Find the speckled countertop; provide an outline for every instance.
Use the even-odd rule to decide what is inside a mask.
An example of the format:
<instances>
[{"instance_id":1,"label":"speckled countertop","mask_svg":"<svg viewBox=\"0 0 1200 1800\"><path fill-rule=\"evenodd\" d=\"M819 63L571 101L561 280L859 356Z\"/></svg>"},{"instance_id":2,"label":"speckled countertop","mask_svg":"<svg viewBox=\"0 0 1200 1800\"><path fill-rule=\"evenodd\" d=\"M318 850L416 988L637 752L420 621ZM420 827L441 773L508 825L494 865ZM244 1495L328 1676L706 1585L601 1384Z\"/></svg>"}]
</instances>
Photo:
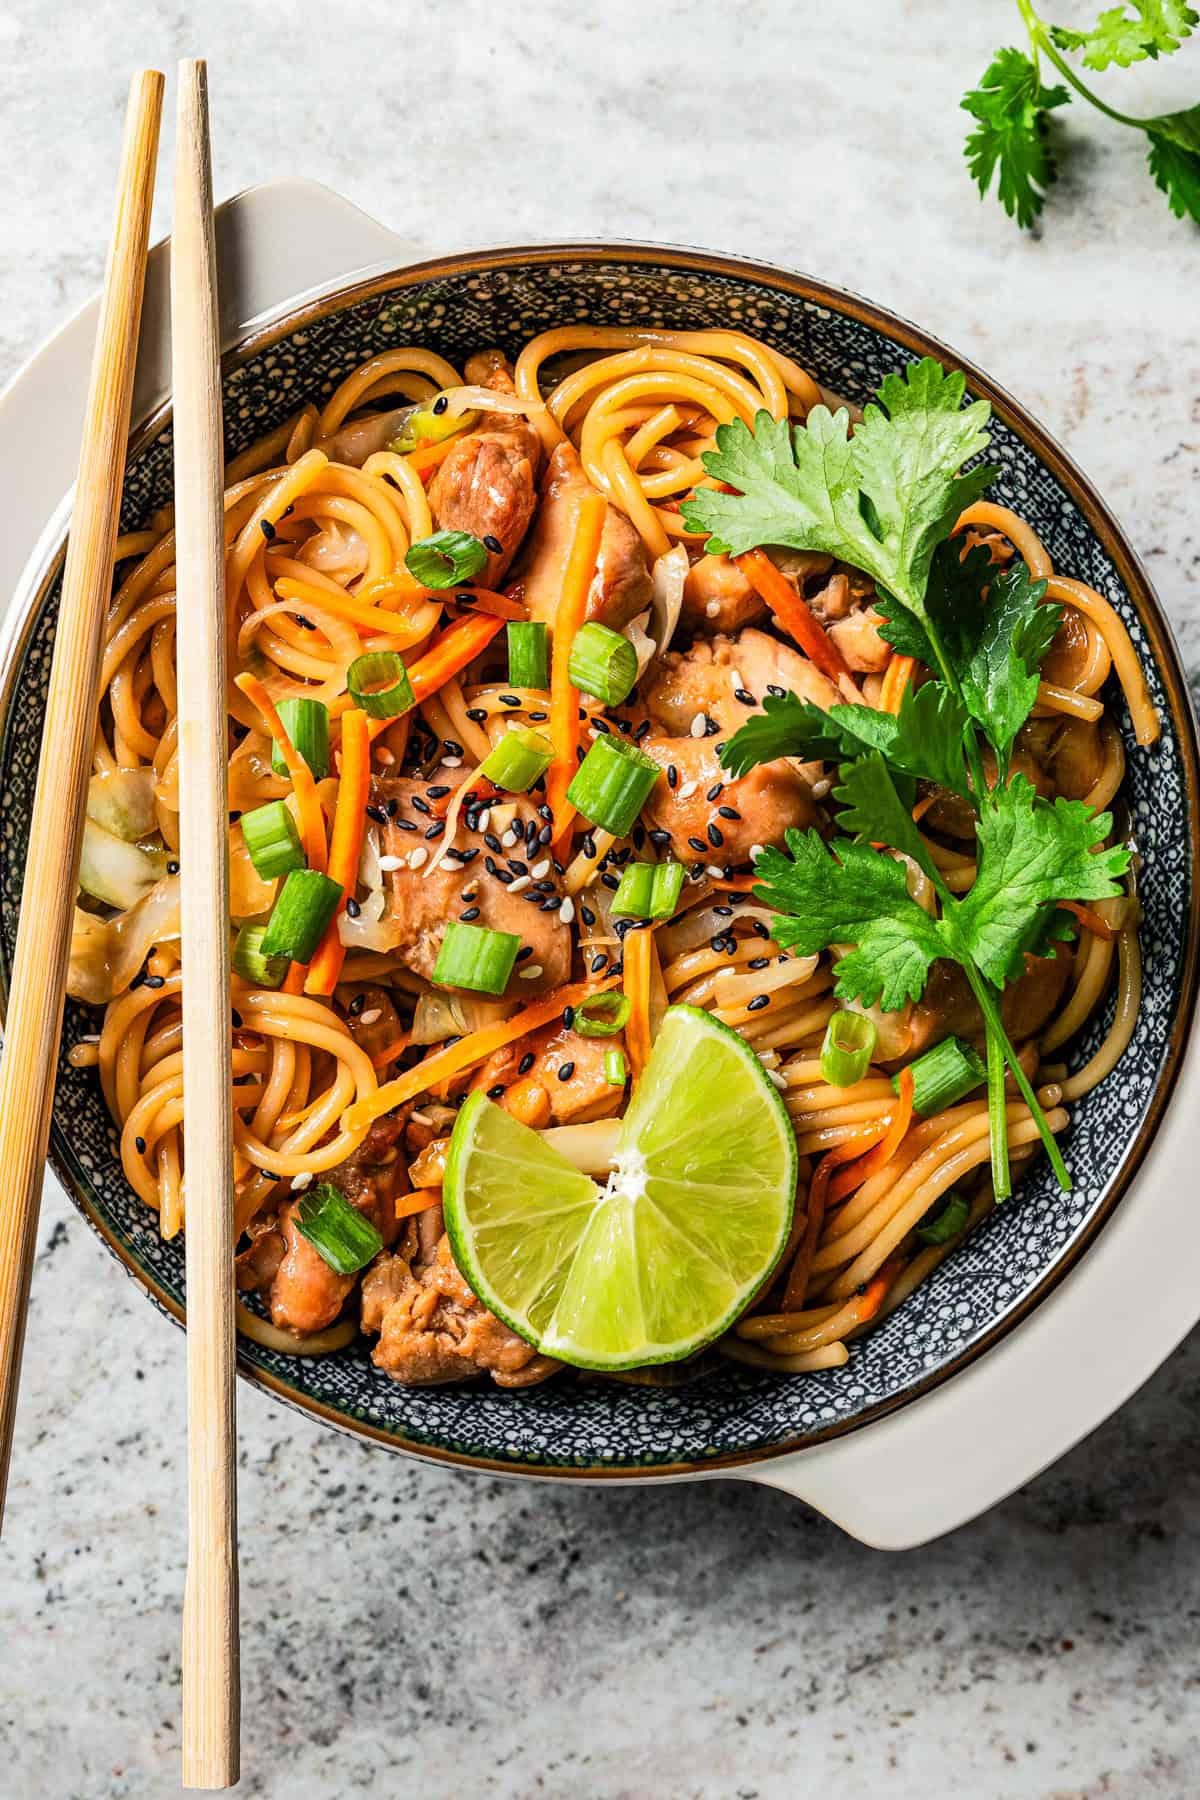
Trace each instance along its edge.
<instances>
[{"instance_id":1,"label":"speckled countertop","mask_svg":"<svg viewBox=\"0 0 1200 1800\"><path fill-rule=\"evenodd\" d=\"M538 1489L416 1468L325 1432L248 1390L241 1394L245 1793L286 1800L411 1793L616 1800L725 1800L825 1795L892 1800L1181 1800L1200 1793L1200 1340L1193 1338L1120 1414L1040 1480L949 1540L898 1558L865 1550L781 1494L730 1484L645 1490ZM1200 686L1200 543L1195 520L1200 422L1200 235L1171 219L1141 171L1139 148L1096 118L1069 121L1067 164L1041 238L1020 238L996 208L978 206L959 166L957 97L1016 23L1009 0L865 0L786 7L763 0L611 0L603 9L476 0L436 9L398 0L287 8L11 0L0 10L1 236L0 380L99 284L126 75L139 62L210 58L220 194L287 172L322 178L425 247L559 236L639 236L713 245L810 269L912 315L984 365L1056 431L1114 504L1151 568ZM178 1790L180 1601L184 1561L183 1338L154 1314L54 1190L46 1196L0 1586L0 1796L21 1800L155 1800ZM1186 104L1200 87L1200 49L1123 79L1132 109Z\"/></svg>"}]
</instances>

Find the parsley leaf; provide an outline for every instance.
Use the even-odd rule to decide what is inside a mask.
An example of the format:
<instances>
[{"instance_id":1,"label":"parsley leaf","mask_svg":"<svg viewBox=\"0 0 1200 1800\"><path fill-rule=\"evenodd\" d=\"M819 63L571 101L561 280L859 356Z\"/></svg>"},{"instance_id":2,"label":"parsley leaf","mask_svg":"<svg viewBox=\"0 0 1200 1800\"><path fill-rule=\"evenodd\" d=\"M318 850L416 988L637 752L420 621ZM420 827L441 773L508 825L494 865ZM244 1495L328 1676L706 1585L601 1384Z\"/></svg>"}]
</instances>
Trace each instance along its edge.
<instances>
[{"instance_id":1,"label":"parsley leaf","mask_svg":"<svg viewBox=\"0 0 1200 1800\"><path fill-rule=\"evenodd\" d=\"M978 868L976 880L962 900L954 903L951 919L969 955L988 978L999 986L1022 973L1024 952L1045 932L1044 905L1057 900L1100 900L1120 893L1118 878L1129 867L1129 853L1123 845L1097 850L1111 828L1111 815L1093 813L1084 802L1059 799L1052 804L1037 797L1032 784L1020 774L1007 787L995 789L977 822Z\"/></svg>"},{"instance_id":2,"label":"parsley leaf","mask_svg":"<svg viewBox=\"0 0 1200 1800\"><path fill-rule=\"evenodd\" d=\"M997 195L1009 216L1025 229L1033 225L1044 204L1045 190L1055 179L1056 166L1048 135L1049 112L1068 103L1071 97L1063 86L1044 87L1032 58L1011 47L998 51L978 86L964 95L960 104L977 122L965 141L965 151L970 171L984 197L995 176Z\"/></svg>"},{"instance_id":3,"label":"parsley leaf","mask_svg":"<svg viewBox=\"0 0 1200 1800\"><path fill-rule=\"evenodd\" d=\"M777 943L802 955L812 955L834 943L851 942L858 947L837 962L837 995L894 1010L922 993L931 963L946 952L936 923L909 897L905 866L893 858L847 840L839 841L836 859L815 830L785 834L790 856L769 847L758 860L757 871L762 883L755 893L780 912L773 930Z\"/></svg>"},{"instance_id":4,"label":"parsley leaf","mask_svg":"<svg viewBox=\"0 0 1200 1800\"><path fill-rule=\"evenodd\" d=\"M826 760L855 757L872 748L882 752L893 769L917 779L928 779L970 798L963 756L963 741L968 719L962 706L942 683L929 681L916 690L906 688L898 716L859 705L836 705L827 712L792 695L765 697L765 715L752 717L725 743L719 760L738 777L759 763L787 756Z\"/></svg>"},{"instance_id":5,"label":"parsley leaf","mask_svg":"<svg viewBox=\"0 0 1200 1800\"><path fill-rule=\"evenodd\" d=\"M1037 698L1040 669L1062 617L1062 608L1056 604L1044 604L1045 581L1033 582L1023 559L991 581L987 603L980 612L982 628L971 658L960 673L963 700L969 713L981 726L995 749L1000 778L1004 778L1015 736L1028 717Z\"/></svg>"},{"instance_id":6,"label":"parsley leaf","mask_svg":"<svg viewBox=\"0 0 1200 1800\"><path fill-rule=\"evenodd\" d=\"M910 366L904 376L889 374L878 391L882 406L870 404L851 438L847 409L814 408L804 425L794 429L760 411L753 432L738 418L717 428L717 450L702 457L707 473L739 491L700 488L680 507L688 529L709 535L709 551L736 554L767 544L824 552L865 571L920 618L933 554L963 510L986 489L996 470L979 466L960 474L961 465L986 448L989 404L981 399L963 407L966 377L926 358Z\"/></svg>"},{"instance_id":7,"label":"parsley leaf","mask_svg":"<svg viewBox=\"0 0 1200 1800\"><path fill-rule=\"evenodd\" d=\"M1181 0L1131 0L1137 17L1129 18L1126 5L1117 5L1102 12L1094 27L1085 31L1054 26L1049 29L1053 42L1061 48L1080 51L1085 65L1101 72L1113 63L1125 68L1138 61L1174 52L1200 20L1200 14Z\"/></svg>"},{"instance_id":8,"label":"parsley leaf","mask_svg":"<svg viewBox=\"0 0 1200 1800\"><path fill-rule=\"evenodd\" d=\"M1151 130L1148 166L1155 183L1166 195L1172 213L1178 218L1190 217L1200 225L1200 150L1192 150L1156 130ZM1197 136L1200 137L1200 107L1188 114L1173 115L1179 119L1196 118Z\"/></svg>"}]
</instances>

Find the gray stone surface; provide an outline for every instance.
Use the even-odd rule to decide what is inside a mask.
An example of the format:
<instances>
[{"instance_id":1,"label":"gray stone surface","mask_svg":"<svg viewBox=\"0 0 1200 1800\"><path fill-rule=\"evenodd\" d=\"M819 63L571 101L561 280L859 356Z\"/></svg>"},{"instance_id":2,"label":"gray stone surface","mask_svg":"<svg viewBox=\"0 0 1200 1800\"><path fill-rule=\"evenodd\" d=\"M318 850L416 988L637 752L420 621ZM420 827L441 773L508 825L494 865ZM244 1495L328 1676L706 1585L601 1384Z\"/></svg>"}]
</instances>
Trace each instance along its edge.
<instances>
[{"instance_id":1,"label":"gray stone surface","mask_svg":"<svg viewBox=\"0 0 1200 1800\"><path fill-rule=\"evenodd\" d=\"M1200 1603L1200 1351L1194 1338L1122 1413L1028 1489L943 1543L893 1559L862 1548L782 1496L729 1483L644 1491L533 1488L435 1472L364 1450L246 1391L241 1401L246 1793L282 1800L412 1792L617 1800L725 1800L827 1794L894 1800L1132 1800L1200 1794L1196 1637ZM1200 440L1200 237L1168 216L1128 135L1082 114L1066 125L1067 164L1040 238L1021 238L993 205L979 207L959 165L957 96L1017 23L1003 0L861 0L787 7L760 0L519 6L508 0L280 7L9 1L0 11L1 379L99 283L126 76L135 64L210 57L219 193L291 171L324 179L425 247L579 234L653 237L755 253L846 283L919 320L981 362L1057 432L1115 505L1156 578L1194 673L1200 673L1196 459ZM183 1343L118 1272L58 1193L47 1195L12 1492L0 1567L0 1795L29 1800L158 1800L178 1784L180 1598L184 1560ZM1196 99L1200 50L1121 78L1128 103L1154 110Z\"/></svg>"}]
</instances>

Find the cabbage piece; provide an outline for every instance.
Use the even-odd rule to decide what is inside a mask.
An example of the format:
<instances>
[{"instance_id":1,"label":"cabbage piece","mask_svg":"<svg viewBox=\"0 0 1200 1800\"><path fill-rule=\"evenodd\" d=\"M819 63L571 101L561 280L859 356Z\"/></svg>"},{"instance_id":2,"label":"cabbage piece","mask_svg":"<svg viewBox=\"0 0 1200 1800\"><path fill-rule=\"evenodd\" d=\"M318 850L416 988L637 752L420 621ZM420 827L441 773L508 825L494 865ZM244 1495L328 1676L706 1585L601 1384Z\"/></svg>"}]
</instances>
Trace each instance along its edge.
<instances>
[{"instance_id":1,"label":"cabbage piece","mask_svg":"<svg viewBox=\"0 0 1200 1800\"><path fill-rule=\"evenodd\" d=\"M163 845L127 842L88 818L83 830L79 876L80 889L93 898L122 910L134 906L165 874L168 857Z\"/></svg>"},{"instance_id":2,"label":"cabbage piece","mask_svg":"<svg viewBox=\"0 0 1200 1800\"><path fill-rule=\"evenodd\" d=\"M72 998L94 1005L104 1005L127 989L155 946L180 940L180 910L179 877L165 876L132 907L107 921L76 906L68 966L67 992Z\"/></svg>"},{"instance_id":3,"label":"cabbage piece","mask_svg":"<svg viewBox=\"0 0 1200 1800\"><path fill-rule=\"evenodd\" d=\"M89 781L86 807L87 817L109 833L129 843L151 836L157 829L155 794L157 778L155 770L149 766L141 768L120 768L95 774Z\"/></svg>"}]
</instances>

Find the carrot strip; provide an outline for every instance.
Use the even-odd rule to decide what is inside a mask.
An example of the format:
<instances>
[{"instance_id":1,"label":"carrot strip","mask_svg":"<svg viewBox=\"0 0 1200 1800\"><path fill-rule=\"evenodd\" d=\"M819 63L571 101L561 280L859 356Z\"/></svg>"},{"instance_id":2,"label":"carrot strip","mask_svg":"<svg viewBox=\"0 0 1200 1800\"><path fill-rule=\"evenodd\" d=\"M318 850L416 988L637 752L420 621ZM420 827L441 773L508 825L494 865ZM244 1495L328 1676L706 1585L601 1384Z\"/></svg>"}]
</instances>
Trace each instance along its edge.
<instances>
[{"instance_id":1,"label":"carrot strip","mask_svg":"<svg viewBox=\"0 0 1200 1800\"><path fill-rule=\"evenodd\" d=\"M270 734L278 744L292 781L299 814L300 831L308 867L323 873L327 865L327 851L324 821L314 779L308 765L295 749L283 725L275 706L263 685L251 673L242 673L235 677L235 684L258 709L267 724Z\"/></svg>"},{"instance_id":2,"label":"carrot strip","mask_svg":"<svg viewBox=\"0 0 1200 1800\"><path fill-rule=\"evenodd\" d=\"M502 628L504 621L496 616L480 614L475 616L465 615L455 620L407 670L416 703L430 697L481 653ZM343 694L333 701L329 708L331 719L343 716L355 704L350 694ZM396 719L370 719L369 734L372 742L397 723Z\"/></svg>"},{"instance_id":3,"label":"carrot strip","mask_svg":"<svg viewBox=\"0 0 1200 1800\"><path fill-rule=\"evenodd\" d=\"M548 1023L567 1006L576 1006L593 994L615 987L616 977L597 983L582 982L566 985L538 999L508 1021L500 1021L465 1036L459 1042L429 1056L347 1110L342 1123L349 1132L367 1128L372 1121L419 1094L486 1059L494 1051Z\"/></svg>"},{"instance_id":4,"label":"carrot strip","mask_svg":"<svg viewBox=\"0 0 1200 1800\"><path fill-rule=\"evenodd\" d=\"M474 612L508 620L523 621L528 620L528 610L522 601L494 590L458 588L450 595L451 602L465 613Z\"/></svg>"},{"instance_id":5,"label":"carrot strip","mask_svg":"<svg viewBox=\"0 0 1200 1800\"><path fill-rule=\"evenodd\" d=\"M313 996L331 996L339 978L345 954L338 930L338 918L355 886L365 831L365 808L369 799L370 775L370 747L367 713L357 708L344 713L341 722L341 766L329 853L327 874L343 888L342 899L310 963L304 991Z\"/></svg>"},{"instance_id":6,"label":"carrot strip","mask_svg":"<svg viewBox=\"0 0 1200 1800\"><path fill-rule=\"evenodd\" d=\"M807 1216L804 1234L795 1255L779 1310L785 1312L800 1310L804 1297L827 1209L830 1178L835 1168L858 1156L861 1151L879 1139L886 1127L885 1121L867 1125L852 1138L830 1150L813 1171L807 1199Z\"/></svg>"},{"instance_id":7,"label":"carrot strip","mask_svg":"<svg viewBox=\"0 0 1200 1800\"><path fill-rule=\"evenodd\" d=\"M733 559L780 622L812 662L835 682L850 675L848 666L831 640L827 637L807 603L761 549L754 549Z\"/></svg>"},{"instance_id":8,"label":"carrot strip","mask_svg":"<svg viewBox=\"0 0 1200 1800\"><path fill-rule=\"evenodd\" d=\"M570 828L576 812L565 796L578 767L579 723L579 694L569 677L569 659L575 637L586 620L588 595L595 573L608 505L605 495L591 491L582 497L576 515L575 526L552 630L550 734L556 756L546 775L546 796L554 817L552 844L557 844Z\"/></svg>"},{"instance_id":9,"label":"carrot strip","mask_svg":"<svg viewBox=\"0 0 1200 1800\"><path fill-rule=\"evenodd\" d=\"M307 970L307 965L297 962L292 962L282 985L282 991L289 994L298 995L303 993Z\"/></svg>"},{"instance_id":10,"label":"carrot strip","mask_svg":"<svg viewBox=\"0 0 1200 1800\"><path fill-rule=\"evenodd\" d=\"M711 885L715 889L739 893L751 893L761 878L754 874L740 876L710 877Z\"/></svg>"},{"instance_id":11,"label":"carrot strip","mask_svg":"<svg viewBox=\"0 0 1200 1800\"><path fill-rule=\"evenodd\" d=\"M854 1325L861 1325L870 1321L877 1315L895 1278L900 1271L903 1261L899 1256L887 1260L853 1303L855 1316Z\"/></svg>"},{"instance_id":12,"label":"carrot strip","mask_svg":"<svg viewBox=\"0 0 1200 1800\"><path fill-rule=\"evenodd\" d=\"M433 443L419 447L408 455L407 459L410 466L419 474L424 484L428 485L430 479L436 470L457 445L462 442L467 434L463 432L454 435L438 443Z\"/></svg>"},{"instance_id":13,"label":"carrot strip","mask_svg":"<svg viewBox=\"0 0 1200 1800\"><path fill-rule=\"evenodd\" d=\"M399 1198L395 1202L395 1219L401 1220L418 1214L439 1203L441 1196L439 1188L427 1188Z\"/></svg>"},{"instance_id":14,"label":"carrot strip","mask_svg":"<svg viewBox=\"0 0 1200 1800\"><path fill-rule=\"evenodd\" d=\"M1069 901L1058 901L1058 905L1073 914L1088 931L1107 941L1114 941L1120 935L1095 911L1081 902Z\"/></svg>"},{"instance_id":15,"label":"carrot strip","mask_svg":"<svg viewBox=\"0 0 1200 1800\"><path fill-rule=\"evenodd\" d=\"M624 1030L634 1079L640 1078L651 1052L650 1002L652 934L647 928L629 932L625 939L622 953L624 968L624 992L632 1007Z\"/></svg>"},{"instance_id":16,"label":"carrot strip","mask_svg":"<svg viewBox=\"0 0 1200 1800\"><path fill-rule=\"evenodd\" d=\"M897 1106L887 1117L885 1133L876 1145L832 1180L829 1189L829 1205L835 1205L885 1167L895 1153L911 1124L914 1082L911 1068L906 1068L899 1074L900 1090Z\"/></svg>"},{"instance_id":17,"label":"carrot strip","mask_svg":"<svg viewBox=\"0 0 1200 1800\"><path fill-rule=\"evenodd\" d=\"M356 597L343 593L336 594L313 584L289 577L280 577L274 588L278 598L298 606L324 610L364 631L395 635L413 620L409 608L424 605L426 597L422 589L404 594L402 604L394 609L369 604Z\"/></svg>"},{"instance_id":18,"label":"carrot strip","mask_svg":"<svg viewBox=\"0 0 1200 1800\"><path fill-rule=\"evenodd\" d=\"M892 714L898 714L903 696L911 680L916 661L913 657L905 655L893 655L884 676L880 694L880 705L882 710Z\"/></svg>"},{"instance_id":19,"label":"carrot strip","mask_svg":"<svg viewBox=\"0 0 1200 1800\"><path fill-rule=\"evenodd\" d=\"M380 1070L388 1066L402 1055L409 1045L409 1034L405 1033L374 1054L371 1059L374 1069Z\"/></svg>"}]
</instances>

